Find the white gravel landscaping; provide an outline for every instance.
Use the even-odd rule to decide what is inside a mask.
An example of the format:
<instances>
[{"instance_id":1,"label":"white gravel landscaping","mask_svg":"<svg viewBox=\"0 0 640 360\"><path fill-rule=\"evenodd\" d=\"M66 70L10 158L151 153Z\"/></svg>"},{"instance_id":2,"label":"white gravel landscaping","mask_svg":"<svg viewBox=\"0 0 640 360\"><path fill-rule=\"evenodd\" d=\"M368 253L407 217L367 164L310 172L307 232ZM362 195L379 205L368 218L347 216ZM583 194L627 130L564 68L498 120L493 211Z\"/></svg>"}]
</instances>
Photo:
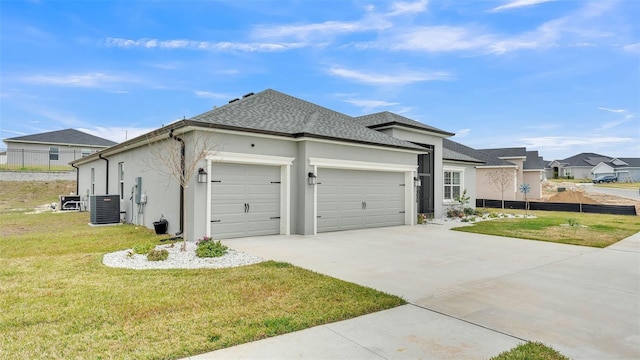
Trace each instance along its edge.
<instances>
[{"instance_id":1,"label":"white gravel landscaping","mask_svg":"<svg viewBox=\"0 0 640 360\"><path fill-rule=\"evenodd\" d=\"M134 254L131 249L105 254L103 257L103 264L110 267L136 269L186 269L209 268L224 268L241 266L254 264L265 261L262 258L239 251L231 249L224 256L215 258L198 258L195 253L196 245L192 242L187 242L187 251L179 251L183 244L179 242L174 244L158 245L156 250L166 249L169 253L168 259L163 261L148 261L146 255Z\"/></svg>"}]
</instances>

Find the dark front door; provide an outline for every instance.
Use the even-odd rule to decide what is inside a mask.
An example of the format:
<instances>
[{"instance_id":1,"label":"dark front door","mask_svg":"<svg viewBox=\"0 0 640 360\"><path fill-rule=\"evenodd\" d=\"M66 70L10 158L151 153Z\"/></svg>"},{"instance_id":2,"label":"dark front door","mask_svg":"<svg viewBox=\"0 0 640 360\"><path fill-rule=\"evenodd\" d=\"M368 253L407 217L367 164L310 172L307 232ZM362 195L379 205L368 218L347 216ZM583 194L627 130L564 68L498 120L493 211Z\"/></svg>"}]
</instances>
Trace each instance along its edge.
<instances>
[{"instance_id":1,"label":"dark front door","mask_svg":"<svg viewBox=\"0 0 640 360\"><path fill-rule=\"evenodd\" d=\"M418 189L417 197L418 205L418 212L421 213L433 216L434 210L434 180L433 182L434 174L434 163L433 146L429 146L432 150L427 154L418 155L418 175L421 181L421 185ZM425 147L429 145L421 145Z\"/></svg>"}]
</instances>

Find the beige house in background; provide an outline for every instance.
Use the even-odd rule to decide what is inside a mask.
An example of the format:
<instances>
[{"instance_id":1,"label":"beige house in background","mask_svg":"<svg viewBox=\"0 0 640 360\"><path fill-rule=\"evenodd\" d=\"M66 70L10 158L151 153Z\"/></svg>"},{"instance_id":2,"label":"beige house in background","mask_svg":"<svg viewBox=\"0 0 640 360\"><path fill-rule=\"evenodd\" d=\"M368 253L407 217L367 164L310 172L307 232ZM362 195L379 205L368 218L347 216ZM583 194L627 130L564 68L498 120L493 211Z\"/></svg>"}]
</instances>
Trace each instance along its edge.
<instances>
[{"instance_id":1,"label":"beige house in background","mask_svg":"<svg viewBox=\"0 0 640 360\"><path fill-rule=\"evenodd\" d=\"M445 148L467 156L480 161L475 167L475 198L501 200L514 200L519 201L524 200L524 195L520 189L521 185L528 184L530 189L526 199L534 200L542 198L542 182L545 178L545 163L536 151L527 151L525 147L486 149L474 149L447 139L444 143Z\"/></svg>"}]
</instances>

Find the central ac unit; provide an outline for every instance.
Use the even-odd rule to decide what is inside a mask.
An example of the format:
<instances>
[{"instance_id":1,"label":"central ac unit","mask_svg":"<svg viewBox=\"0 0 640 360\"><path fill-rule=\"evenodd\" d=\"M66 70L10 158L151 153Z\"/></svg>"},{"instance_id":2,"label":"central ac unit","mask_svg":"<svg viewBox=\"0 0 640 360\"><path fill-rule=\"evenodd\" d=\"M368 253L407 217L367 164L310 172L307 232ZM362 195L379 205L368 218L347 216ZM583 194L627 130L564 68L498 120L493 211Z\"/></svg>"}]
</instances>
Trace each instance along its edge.
<instances>
[{"instance_id":1,"label":"central ac unit","mask_svg":"<svg viewBox=\"0 0 640 360\"><path fill-rule=\"evenodd\" d=\"M114 224L120 222L120 199L119 195L92 195L90 198L90 218L91 224Z\"/></svg>"}]
</instances>

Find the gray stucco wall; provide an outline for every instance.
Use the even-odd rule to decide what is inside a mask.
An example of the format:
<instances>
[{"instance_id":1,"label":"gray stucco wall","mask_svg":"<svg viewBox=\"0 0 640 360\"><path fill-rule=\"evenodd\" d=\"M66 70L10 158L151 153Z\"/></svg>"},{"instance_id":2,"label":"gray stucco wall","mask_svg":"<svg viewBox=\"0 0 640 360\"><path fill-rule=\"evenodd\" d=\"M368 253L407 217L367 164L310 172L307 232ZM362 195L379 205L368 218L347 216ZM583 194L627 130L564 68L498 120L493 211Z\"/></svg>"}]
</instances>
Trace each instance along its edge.
<instances>
[{"instance_id":1,"label":"gray stucco wall","mask_svg":"<svg viewBox=\"0 0 640 360\"><path fill-rule=\"evenodd\" d=\"M309 158L321 158L407 165L417 168L417 154L407 151L368 146L342 144L311 139L307 140L293 139L259 135L226 133L207 131L200 131L178 135L186 142L187 164L191 162L189 150L196 138L206 138L211 147L212 153L235 153L295 158L291 166L289 210L290 208L290 234L313 234L314 187L307 184L307 174L315 169L309 164ZM168 233L176 233L179 229L180 188L177 180L171 178L164 167L152 154L157 145L136 147L114 155L104 155L109 161L109 184L106 190L107 161L96 159L80 166L80 194L85 196L91 192L91 168L95 169L95 193L100 195L105 194L119 194L118 165L121 161L124 165L124 193L121 202L121 210L126 212L125 221L153 228L153 223L162 216L169 221ZM203 159L196 166L185 193L186 231L188 240L195 240L205 235L210 222L206 217L207 205L207 184L198 183L196 174L199 167L207 169L207 162ZM130 199L136 176L142 178L142 192L147 194L147 204L142 206L132 203ZM212 172L215 172L215 162L212 162Z\"/></svg>"}]
</instances>

